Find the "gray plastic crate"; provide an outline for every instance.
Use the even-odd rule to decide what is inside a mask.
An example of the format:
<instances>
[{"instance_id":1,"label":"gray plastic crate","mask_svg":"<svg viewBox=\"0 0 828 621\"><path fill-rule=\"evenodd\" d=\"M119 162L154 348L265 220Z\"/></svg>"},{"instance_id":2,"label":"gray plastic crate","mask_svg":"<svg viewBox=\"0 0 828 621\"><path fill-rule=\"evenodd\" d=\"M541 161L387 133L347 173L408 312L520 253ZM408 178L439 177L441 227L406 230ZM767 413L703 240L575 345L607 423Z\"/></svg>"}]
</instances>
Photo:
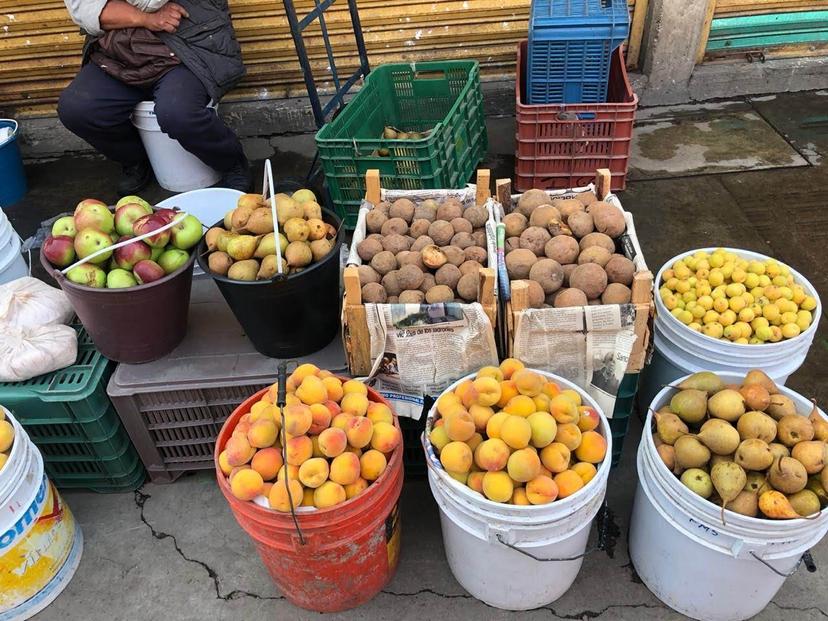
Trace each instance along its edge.
<instances>
[{"instance_id":1,"label":"gray plastic crate","mask_svg":"<svg viewBox=\"0 0 828 621\"><path fill-rule=\"evenodd\" d=\"M152 481L158 483L171 482L186 472L213 468L213 451L216 438L223 423L236 407L253 393L275 381L278 360L265 357L255 351L211 279L196 279L193 284L187 337L181 345L167 357L152 363L137 365L120 364L109 381L107 391ZM342 372L346 365L341 339L338 335L328 347L314 355L304 358L299 362L312 362L320 367ZM153 321L163 321L163 316L158 316Z\"/></svg>"}]
</instances>

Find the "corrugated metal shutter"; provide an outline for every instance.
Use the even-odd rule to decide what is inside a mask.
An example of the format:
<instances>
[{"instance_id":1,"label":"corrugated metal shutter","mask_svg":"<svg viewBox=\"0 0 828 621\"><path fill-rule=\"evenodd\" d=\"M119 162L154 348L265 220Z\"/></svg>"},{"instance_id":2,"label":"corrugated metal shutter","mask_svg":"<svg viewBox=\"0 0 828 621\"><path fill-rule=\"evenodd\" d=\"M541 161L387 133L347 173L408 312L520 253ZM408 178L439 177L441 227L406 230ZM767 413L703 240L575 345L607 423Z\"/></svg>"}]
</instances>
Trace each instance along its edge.
<instances>
[{"instance_id":1,"label":"corrugated metal shutter","mask_svg":"<svg viewBox=\"0 0 828 621\"><path fill-rule=\"evenodd\" d=\"M526 36L529 0L360 0L358 6L371 64L439 59L477 59L481 63L484 77L513 74L516 42ZM0 0L0 110L8 114L13 108L17 115L52 113L57 97L78 70L82 39L60 0ZM282 3L278 0L230 0L234 22L249 74L228 99L262 99L305 95L305 89ZM356 50L346 3L340 0L325 14L339 68L353 70L356 66ZM322 81L327 64L321 37L311 31L306 38L318 83ZM297 0L295 4L300 14L314 6L313 0Z\"/></svg>"}]
</instances>

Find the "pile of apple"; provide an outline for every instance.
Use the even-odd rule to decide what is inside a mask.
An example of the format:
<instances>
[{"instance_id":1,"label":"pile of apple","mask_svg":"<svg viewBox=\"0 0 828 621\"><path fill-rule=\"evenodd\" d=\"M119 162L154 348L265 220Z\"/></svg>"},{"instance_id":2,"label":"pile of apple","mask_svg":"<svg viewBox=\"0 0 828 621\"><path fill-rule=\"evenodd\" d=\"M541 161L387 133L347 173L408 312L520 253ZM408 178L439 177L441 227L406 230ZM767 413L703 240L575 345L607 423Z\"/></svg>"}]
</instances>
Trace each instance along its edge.
<instances>
[{"instance_id":1,"label":"pile of apple","mask_svg":"<svg viewBox=\"0 0 828 621\"><path fill-rule=\"evenodd\" d=\"M50 235L45 241L41 251L53 267L65 268L101 250L132 238L153 232L169 224L178 216L180 220L174 227L102 254L70 270L66 275L69 281L86 287L119 289L139 286L156 281L182 268L190 258L189 250L197 245L203 234L201 221L191 215L184 216L174 209L155 209L139 196L127 196L118 201L113 213L105 203L95 199L85 199L78 204L73 215L60 218L54 224Z\"/></svg>"}]
</instances>

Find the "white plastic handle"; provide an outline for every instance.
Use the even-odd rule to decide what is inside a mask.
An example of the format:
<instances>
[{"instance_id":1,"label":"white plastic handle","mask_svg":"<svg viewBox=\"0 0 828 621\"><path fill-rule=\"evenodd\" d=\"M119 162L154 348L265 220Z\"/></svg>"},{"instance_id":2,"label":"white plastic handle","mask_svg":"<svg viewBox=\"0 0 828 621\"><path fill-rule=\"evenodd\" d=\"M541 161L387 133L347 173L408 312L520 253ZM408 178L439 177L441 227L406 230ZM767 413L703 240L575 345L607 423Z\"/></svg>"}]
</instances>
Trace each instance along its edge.
<instances>
[{"instance_id":1,"label":"white plastic handle","mask_svg":"<svg viewBox=\"0 0 828 621\"><path fill-rule=\"evenodd\" d=\"M277 268L279 275L283 274L282 263L281 247L279 239L279 229L274 192L275 186L273 177L271 161L266 158L264 168L263 193L263 199L268 199L268 193L270 194L269 198L271 207L274 232L274 241L276 249L277 261Z\"/></svg>"}]
</instances>

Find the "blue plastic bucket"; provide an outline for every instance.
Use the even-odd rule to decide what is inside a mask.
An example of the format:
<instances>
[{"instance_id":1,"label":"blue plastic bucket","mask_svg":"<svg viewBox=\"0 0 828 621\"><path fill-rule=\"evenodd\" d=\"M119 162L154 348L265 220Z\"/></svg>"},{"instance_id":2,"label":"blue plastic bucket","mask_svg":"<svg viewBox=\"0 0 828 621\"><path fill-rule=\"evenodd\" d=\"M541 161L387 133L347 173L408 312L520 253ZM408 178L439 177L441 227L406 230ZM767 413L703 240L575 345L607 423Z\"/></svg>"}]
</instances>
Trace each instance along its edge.
<instances>
[{"instance_id":1,"label":"blue plastic bucket","mask_svg":"<svg viewBox=\"0 0 828 621\"><path fill-rule=\"evenodd\" d=\"M11 137L5 141L0 140L0 206L9 206L19 201L25 194L27 190L26 179L21 155L17 139L19 132L19 126L17 121L9 119L0 119L0 128L7 127L11 129Z\"/></svg>"}]
</instances>

